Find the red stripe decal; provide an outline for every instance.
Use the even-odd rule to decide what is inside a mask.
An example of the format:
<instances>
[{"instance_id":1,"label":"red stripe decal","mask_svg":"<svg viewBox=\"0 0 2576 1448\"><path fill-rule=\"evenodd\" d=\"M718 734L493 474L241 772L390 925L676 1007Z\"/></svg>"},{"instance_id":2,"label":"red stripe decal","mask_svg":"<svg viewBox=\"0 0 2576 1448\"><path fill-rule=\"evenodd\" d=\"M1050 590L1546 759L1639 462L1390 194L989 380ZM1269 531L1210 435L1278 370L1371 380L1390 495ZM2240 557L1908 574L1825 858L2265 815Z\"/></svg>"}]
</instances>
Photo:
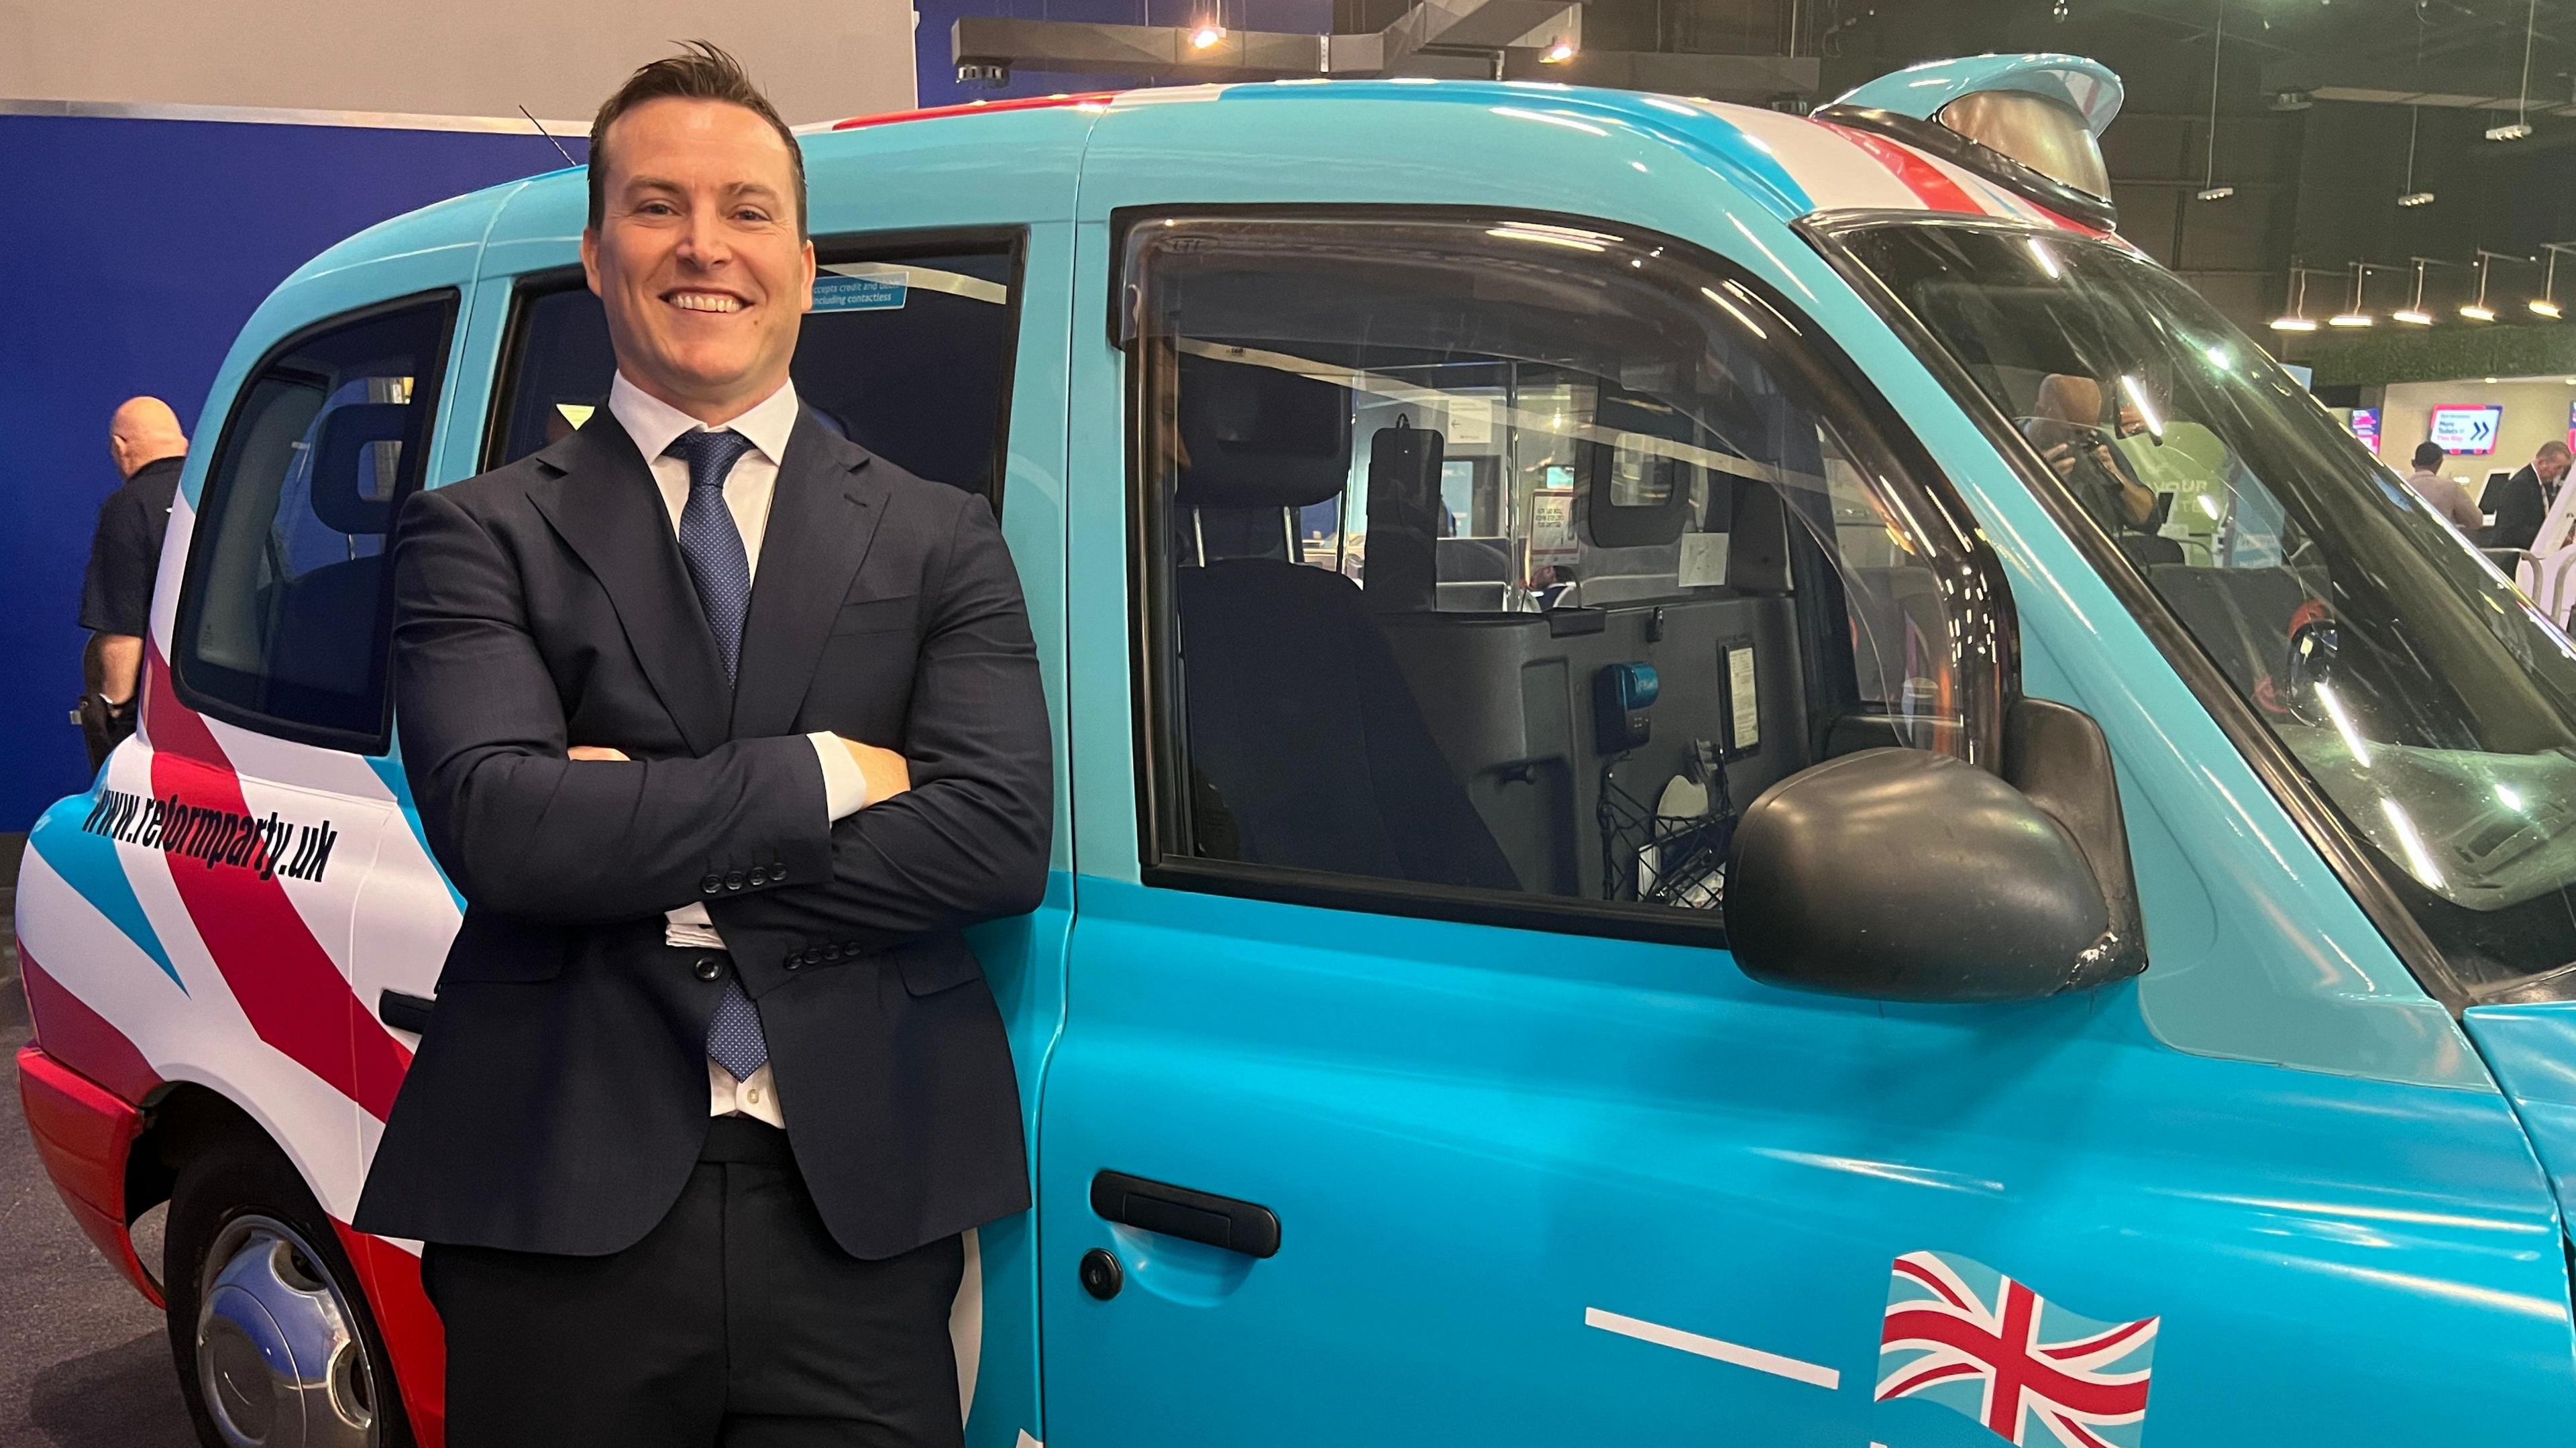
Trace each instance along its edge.
<instances>
[{"instance_id":1,"label":"red stripe decal","mask_svg":"<svg viewBox=\"0 0 2576 1448\"><path fill-rule=\"evenodd\" d=\"M1825 121L1828 128L1840 134L1887 169L1928 208L1937 211L1984 215L1988 211L1931 161L1906 147L1873 134Z\"/></svg>"},{"instance_id":2,"label":"red stripe decal","mask_svg":"<svg viewBox=\"0 0 2576 1448\"><path fill-rule=\"evenodd\" d=\"M445 1358L443 1326L423 1287L420 1258L381 1238L361 1232L335 1218L331 1221L341 1244L363 1280L370 1308L389 1354L398 1390L418 1448L442 1448L444 1441L444 1402Z\"/></svg>"},{"instance_id":3,"label":"red stripe decal","mask_svg":"<svg viewBox=\"0 0 2576 1448\"><path fill-rule=\"evenodd\" d=\"M144 1055L122 1031L65 988L26 953L21 942L20 957L22 981L32 1017L36 1041L47 1055L111 1092L130 1105L140 1105L161 1080Z\"/></svg>"},{"instance_id":4,"label":"red stripe decal","mask_svg":"<svg viewBox=\"0 0 2576 1448\"><path fill-rule=\"evenodd\" d=\"M260 1039L340 1091L380 1121L386 1118L412 1054L369 1013L288 897L282 881L239 869L209 869L191 858L170 857L171 879L199 935ZM152 733L152 783L155 796L181 795L192 805L248 816L240 779L204 720L176 699L156 647L148 651L146 713Z\"/></svg>"}]
</instances>

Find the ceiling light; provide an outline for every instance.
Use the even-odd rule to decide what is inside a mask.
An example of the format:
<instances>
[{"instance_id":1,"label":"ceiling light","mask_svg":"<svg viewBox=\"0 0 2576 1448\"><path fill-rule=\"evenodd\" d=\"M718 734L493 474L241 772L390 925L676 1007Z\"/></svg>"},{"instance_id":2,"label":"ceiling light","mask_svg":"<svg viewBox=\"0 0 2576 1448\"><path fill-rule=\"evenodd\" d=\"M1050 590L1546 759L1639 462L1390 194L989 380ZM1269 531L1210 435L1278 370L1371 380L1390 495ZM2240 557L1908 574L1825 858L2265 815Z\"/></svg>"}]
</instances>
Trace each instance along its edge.
<instances>
[{"instance_id":1,"label":"ceiling light","mask_svg":"<svg viewBox=\"0 0 2576 1448\"><path fill-rule=\"evenodd\" d=\"M2236 188L2231 185L2214 185L2199 190L2195 195L2196 200L2207 202L2222 200L2234 196Z\"/></svg>"},{"instance_id":2,"label":"ceiling light","mask_svg":"<svg viewBox=\"0 0 2576 1448\"><path fill-rule=\"evenodd\" d=\"M2431 314L2415 308L2407 308L2395 311L2390 315L2393 321L2403 324L2417 326L2431 326L2435 319Z\"/></svg>"},{"instance_id":3,"label":"ceiling light","mask_svg":"<svg viewBox=\"0 0 2576 1448\"><path fill-rule=\"evenodd\" d=\"M2270 109L2277 111L2302 111L2310 108L2314 100L2313 93L2307 90L2289 89L2276 92L2270 103Z\"/></svg>"},{"instance_id":4,"label":"ceiling light","mask_svg":"<svg viewBox=\"0 0 2576 1448\"><path fill-rule=\"evenodd\" d=\"M2516 122L2489 128L2484 133L2485 139L2496 142L2508 142L2529 138L2534 132L2533 126L2527 122Z\"/></svg>"},{"instance_id":5,"label":"ceiling light","mask_svg":"<svg viewBox=\"0 0 2576 1448\"><path fill-rule=\"evenodd\" d=\"M2375 316L2366 309L2365 294L2367 272L2373 269L2380 269L2367 262L2357 261L2352 263L2351 289L2347 306L2327 320L2329 326L2341 329L2367 328L2375 323Z\"/></svg>"},{"instance_id":6,"label":"ceiling light","mask_svg":"<svg viewBox=\"0 0 2576 1448\"><path fill-rule=\"evenodd\" d=\"M1551 44L1540 56L1541 63L1562 63L1572 58L1576 52L1576 48L1572 42L1561 39Z\"/></svg>"},{"instance_id":7,"label":"ceiling light","mask_svg":"<svg viewBox=\"0 0 2576 1448\"><path fill-rule=\"evenodd\" d=\"M2496 313L2491 309L2481 304L2474 303L2461 306L2457 313L2466 320L2483 323L2495 321Z\"/></svg>"},{"instance_id":8,"label":"ceiling light","mask_svg":"<svg viewBox=\"0 0 2576 1448\"><path fill-rule=\"evenodd\" d=\"M1190 44L1194 49L1205 50L1213 47L1224 39L1226 32L1222 27L1212 24L1203 24L1193 31L1190 37Z\"/></svg>"},{"instance_id":9,"label":"ceiling light","mask_svg":"<svg viewBox=\"0 0 2576 1448\"><path fill-rule=\"evenodd\" d=\"M2411 191L2397 198L2397 205L2406 208L2419 207L2433 203L2436 199L2436 193L2429 191Z\"/></svg>"},{"instance_id":10,"label":"ceiling light","mask_svg":"<svg viewBox=\"0 0 2576 1448\"><path fill-rule=\"evenodd\" d=\"M2545 318L2558 319L2562 314L2562 309L2553 299L2545 298L2531 298L2527 304L2530 311Z\"/></svg>"},{"instance_id":11,"label":"ceiling light","mask_svg":"<svg viewBox=\"0 0 2576 1448\"><path fill-rule=\"evenodd\" d=\"M2291 306L2288 312L2269 323L2271 330L2282 332L2315 332L2319 324L2304 314L2304 302L2306 277L2313 269L2302 267L2294 264L2291 268L2292 287Z\"/></svg>"}]
</instances>

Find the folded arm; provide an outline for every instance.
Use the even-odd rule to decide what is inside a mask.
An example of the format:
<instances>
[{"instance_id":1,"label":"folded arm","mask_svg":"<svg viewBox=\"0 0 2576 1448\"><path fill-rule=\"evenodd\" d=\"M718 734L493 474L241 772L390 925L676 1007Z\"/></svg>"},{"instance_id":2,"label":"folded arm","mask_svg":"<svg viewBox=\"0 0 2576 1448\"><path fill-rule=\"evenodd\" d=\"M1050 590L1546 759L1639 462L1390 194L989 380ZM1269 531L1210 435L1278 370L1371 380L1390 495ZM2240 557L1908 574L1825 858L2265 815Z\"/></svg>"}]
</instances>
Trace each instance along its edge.
<instances>
[{"instance_id":1,"label":"folded arm","mask_svg":"<svg viewBox=\"0 0 2576 1448\"><path fill-rule=\"evenodd\" d=\"M755 993L776 982L787 955L820 946L863 952L891 947L919 936L1032 910L1043 895L1052 828L1052 755L1038 662L1017 577L990 509L977 498L968 500L923 596L927 615L901 751L909 767L909 789L873 802L831 828L828 879L710 903L710 913Z\"/></svg>"},{"instance_id":2,"label":"folded arm","mask_svg":"<svg viewBox=\"0 0 2576 1448\"><path fill-rule=\"evenodd\" d=\"M728 888L754 892L825 879L832 867L822 772L812 743L802 736L733 741L701 757L619 762L572 761L561 698L531 634L518 568L499 541L454 502L430 491L410 500L397 536L393 681L405 763L435 855L470 902L505 914L570 924L657 914Z\"/></svg>"}]
</instances>

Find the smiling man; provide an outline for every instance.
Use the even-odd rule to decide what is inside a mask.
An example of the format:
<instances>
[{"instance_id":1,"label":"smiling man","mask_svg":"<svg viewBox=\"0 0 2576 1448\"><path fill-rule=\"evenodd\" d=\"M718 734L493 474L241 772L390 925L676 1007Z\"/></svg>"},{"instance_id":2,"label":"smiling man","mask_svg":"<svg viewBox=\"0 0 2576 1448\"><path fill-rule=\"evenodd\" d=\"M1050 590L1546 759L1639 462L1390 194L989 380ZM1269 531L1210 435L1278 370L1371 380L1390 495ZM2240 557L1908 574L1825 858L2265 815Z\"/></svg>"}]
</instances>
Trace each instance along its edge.
<instances>
[{"instance_id":1,"label":"smiling man","mask_svg":"<svg viewBox=\"0 0 2576 1448\"><path fill-rule=\"evenodd\" d=\"M467 903L429 1026L384 1133L356 1219L364 1231L425 1240L424 1279L448 1329L448 1443L491 1445L958 1445L963 1423L947 1322L962 1276L961 1230L1027 1207L1018 1097L1000 1015L961 929L1036 905L1050 838L1050 751L1034 647L1013 568L982 498L915 478L801 413L789 371L815 276L801 157L787 128L729 55L701 42L642 69L601 108L592 132L584 270L603 304L618 369L607 404L578 431L520 463L412 499L398 531L394 676L403 757L432 847Z\"/></svg>"}]
</instances>

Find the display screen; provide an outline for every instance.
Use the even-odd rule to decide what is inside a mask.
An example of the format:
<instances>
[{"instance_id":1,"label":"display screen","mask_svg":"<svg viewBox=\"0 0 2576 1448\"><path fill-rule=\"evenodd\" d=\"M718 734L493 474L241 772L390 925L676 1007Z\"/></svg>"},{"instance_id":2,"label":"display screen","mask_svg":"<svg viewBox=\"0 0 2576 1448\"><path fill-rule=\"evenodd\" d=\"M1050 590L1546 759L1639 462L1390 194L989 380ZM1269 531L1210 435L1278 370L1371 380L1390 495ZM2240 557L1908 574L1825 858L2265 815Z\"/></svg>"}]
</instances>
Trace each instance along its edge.
<instances>
[{"instance_id":1,"label":"display screen","mask_svg":"<svg viewBox=\"0 0 2576 1448\"><path fill-rule=\"evenodd\" d=\"M2434 407L2431 415L2430 439L2447 452L2454 454L2488 454L2494 452L2500 427L2502 407L2498 404L2478 404Z\"/></svg>"},{"instance_id":2,"label":"display screen","mask_svg":"<svg viewBox=\"0 0 2576 1448\"><path fill-rule=\"evenodd\" d=\"M2379 450L2381 441L2380 412L2378 408L2356 408L2351 410L2350 429L2366 450L2375 454Z\"/></svg>"}]
</instances>

